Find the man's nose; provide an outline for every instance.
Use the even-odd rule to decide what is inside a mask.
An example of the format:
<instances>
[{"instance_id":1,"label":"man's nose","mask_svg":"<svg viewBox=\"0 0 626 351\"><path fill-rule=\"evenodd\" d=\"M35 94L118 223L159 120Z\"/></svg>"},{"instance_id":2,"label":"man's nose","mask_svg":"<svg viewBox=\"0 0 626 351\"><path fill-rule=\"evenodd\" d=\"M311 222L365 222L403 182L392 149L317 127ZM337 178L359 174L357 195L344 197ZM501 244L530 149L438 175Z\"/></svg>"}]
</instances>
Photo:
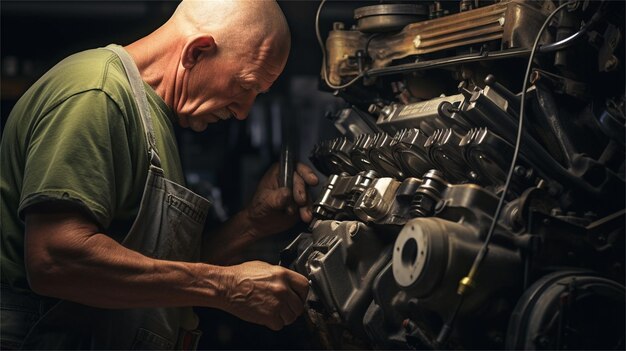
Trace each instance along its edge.
<instances>
[{"instance_id":1,"label":"man's nose","mask_svg":"<svg viewBox=\"0 0 626 351\"><path fill-rule=\"evenodd\" d=\"M239 120L245 120L247 117L254 103L255 99L257 95L256 93L252 93L233 104L232 103L231 109L234 114L235 118Z\"/></svg>"}]
</instances>

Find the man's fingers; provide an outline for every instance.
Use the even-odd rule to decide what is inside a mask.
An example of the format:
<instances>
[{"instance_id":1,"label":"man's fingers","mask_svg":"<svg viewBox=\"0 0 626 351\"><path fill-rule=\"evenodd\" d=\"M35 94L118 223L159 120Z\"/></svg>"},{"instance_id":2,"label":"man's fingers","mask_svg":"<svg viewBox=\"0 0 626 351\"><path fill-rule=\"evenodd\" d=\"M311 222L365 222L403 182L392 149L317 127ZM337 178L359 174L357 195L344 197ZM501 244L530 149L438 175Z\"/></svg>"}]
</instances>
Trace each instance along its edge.
<instances>
[{"instance_id":1,"label":"man's fingers","mask_svg":"<svg viewBox=\"0 0 626 351\"><path fill-rule=\"evenodd\" d=\"M287 214L291 216L296 214L296 207L293 203L292 198L292 193L290 189L286 188L279 188L274 195L274 199L272 202L274 209L284 209Z\"/></svg>"},{"instance_id":2,"label":"man's fingers","mask_svg":"<svg viewBox=\"0 0 626 351\"><path fill-rule=\"evenodd\" d=\"M315 173L311 168L306 165L302 163L298 163L296 167L296 172L303 178L307 185L314 186L318 184L319 180Z\"/></svg>"},{"instance_id":3,"label":"man's fingers","mask_svg":"<svg viewBox=\"0 0 626 351\"><path fill-rule=\"evenodd\" d=\"M284 325L284 322L282 316L279 315L279 316L266 323L265 322L265 326L274 331L278 331L281 330Z\"/></svg>"},{"instance_id":4,"label":"man's fingers","mask_svg":"<svg viewBox=\"0 0 626 351\"><path fill-rule=\"evenodd\" d=\"M299 209L301 220L306 223L310 223L313 218L312 212L310 207L306 206L302 207L299 208Z\"/></svg>"},{"instance_id":5,"label":"man's fingers","mask_svg":"<svg viewBox=\"0 0 626 351\"><path fill-rule=\"evenodd\" d=\"M289 284L291 288L297 295L299 297L303 304L306 300L307 294L308 296L309 286L308 279L304 276L300 274L293 271L287 270L287 277Z\"/></svg>"},{"instance_id":6,"label":"man's fingers","mask_svg":"<svg viewBox=\"0 0 626 351\"><path fill-rule=\"evenodd\" d=\"M310 209L307 205L309 200L307 196L307 185L315 185L318 183L318 179L313 170L304 164L298 163L296 168L296 172L294 175L294 199L298 206L300 206L300 216L303 222L307 223L312 220L312 214Z\"/></svg>"},{"instance_id":7,"label":"man's fingers","mask_svg":"<svg viewBox=\"0 0 626 351\"><path fill-rule=\"evenodd\" d=\"M296 204L300 206L304 206L307 200L306 189L306 185L303 179L298 173L294 173L293 184L293 197Z\"/></svg>"},{"instance_id":8,"label":"man's fingers","mask_svg":"<svg viewBox=\"0 0 626 351\"><path fill-rule=\"evenodd\" d=\"M284 325L288 325L294 322L304 309L304 303L306 296L302 286L305 286L308 290L308 282L305 277L295 272L285 269L281 273L286 289L280 296L281 304L281 309L278 313Z\"/></svg>"},{"instance_id":9,"label":"man's fingers","mask_svg":"<svg viewBox=\"0 0 626 351\"><path fill-rule=\"evenodd\" d=\"M293 323L297 318L304 310L304 304L300 300L299 296L296 295L293 291L289 291L287 299L287 308L283 308L281 312L281 317L286 325Z\"/></svg>"},{"instance_id":10,"label":"man's fingers","mask_svg":"<svg viewBox=\"0 0 626 351\"><path fill-rule=\"evenodd\" d=\"M270 192L266 203L270 205L273 208L284 208L290 203L291 193L290 189L284 188L279 188L274 192Z\"/></svg>"}]
</instances>

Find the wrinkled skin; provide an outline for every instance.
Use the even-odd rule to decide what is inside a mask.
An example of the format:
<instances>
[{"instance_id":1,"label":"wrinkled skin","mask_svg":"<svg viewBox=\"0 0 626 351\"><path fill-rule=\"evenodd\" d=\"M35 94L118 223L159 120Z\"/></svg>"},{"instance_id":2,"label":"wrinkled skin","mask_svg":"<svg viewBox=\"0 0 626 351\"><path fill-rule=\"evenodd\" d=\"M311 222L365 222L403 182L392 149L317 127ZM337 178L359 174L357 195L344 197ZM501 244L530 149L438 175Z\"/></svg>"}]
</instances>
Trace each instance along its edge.
<instances>
[{"instance_id":1,"label":"wrinkled skin","mask_svg":"<svg viewBox=\"0 0 626 351\"><path fill-rule=\"evenodd\" d=\"M311 212L306 209L306 184L317 184L317 179L308 167L298 165L293 190L278 188L278 167L274 166L263 178L249 207L234 216L213 233L204 236L201 249L204 262L183 262L154 259L128 249L104 233L97 223L80 209L60 206L54 202L47 202L25 209L25 267L32 290L38 294L101 308L141 308L187 306L200 306L223 309L244 319L276 330L291 322L302 312L308 285L307 278L285 268L257 261L231 266L222 264L236 256L256 239L286 230L300 219L311 221ZM287 23L276 2L242 1L183 1L171 19L152 33L125 47L137 66L142 78L180 118L180 125L200 132L210 123L229 118L245 119L257 94L268 90L284 68L288 56L290 39ZM247 23L245 32L238 30L242 23Z\"/></svg>"},{"instance_id":2,"label":"wrinkled skin","mask_svg":"<svg viewBox=\"0 0 626 351\"><path fill-rule=\"evenodd\" d=\"M223 309L246 321L258 323L262 320L262 324L273 330L280 330L283 326L293 323L304 310L304 302L309 288L307 279L301 275L291 271L259 261L253 261L230 267L231 278L227 284L229 288L227 294L228 306Z\"/></svg>"}]
</instances>

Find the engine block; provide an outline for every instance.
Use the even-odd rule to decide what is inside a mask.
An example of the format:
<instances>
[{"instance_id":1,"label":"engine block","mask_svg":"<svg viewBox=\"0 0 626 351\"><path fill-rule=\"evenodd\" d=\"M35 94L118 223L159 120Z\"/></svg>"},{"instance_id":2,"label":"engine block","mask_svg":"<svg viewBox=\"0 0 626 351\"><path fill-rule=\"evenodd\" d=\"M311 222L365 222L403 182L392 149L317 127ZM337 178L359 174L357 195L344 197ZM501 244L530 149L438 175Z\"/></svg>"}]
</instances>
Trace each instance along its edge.
<instances>
[{"instance_id":1,"label":"engine block","mask_svg":"<svg viewBox=\"0 0 626 351\"><path fill-rule=\"evenodd\" d=\"M437 349L448 348L513 349L618 349L624 347L624 260L625 184L624 4L619 2L463 1L453 2L423 1L412 4L383 4L355 9L356 25L349 30L337 23L328 36L322 78L347 105L335 113L337 125L343 136L317 143L310 160L327 179L313 206L314 222L282 252L282 263L310 278L312 287L307 300L307 316L325 348ZM536 51L527 90L522 95L523 70L531 51ZM553 11L558 11L543 31L539 29ZM525 125L518 140L518 126L523 117ZM533 48L537 35L541 46Z\"/></svg>"}]
</instances>

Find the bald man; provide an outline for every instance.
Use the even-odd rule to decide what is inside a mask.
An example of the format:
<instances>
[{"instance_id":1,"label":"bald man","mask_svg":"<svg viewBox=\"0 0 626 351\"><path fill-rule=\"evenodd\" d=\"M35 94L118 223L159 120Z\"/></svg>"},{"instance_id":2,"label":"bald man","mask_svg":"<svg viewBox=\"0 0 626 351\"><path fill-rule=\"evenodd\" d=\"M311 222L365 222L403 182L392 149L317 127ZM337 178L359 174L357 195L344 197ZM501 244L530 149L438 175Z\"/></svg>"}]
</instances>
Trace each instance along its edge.
<instances>
[{"instance_id":1,"label":"bald man","mask_svg":"<svg viewBox=\"0 0 626 351\"><path fill-rule=\"evenodd\" d=\"M188 349L198 344L197 319L190 306L217 307L242 319L278 330L294 321L302 312L309 285L305 277L284 268L257 261L234 265L228 260L253 241L289 228L299 220L311 221L305 188L318 182L312 170L300 164L296 169L293 189L279 188L275 166L263 177L250 205L213 233L201 234L210 202L185 188L173 127L174 123L201 132L211 123L230 118L245 119L258 93L268 90L284 68L290 46L290 34L282 12L274 1L186 1L181 2L173 16L155 32L125 47L114 45L75 54L57 64L29 89L12 110L1 141L2 279L0 338L2 349L25 348Z\"/></svg>"}]
</instances>

